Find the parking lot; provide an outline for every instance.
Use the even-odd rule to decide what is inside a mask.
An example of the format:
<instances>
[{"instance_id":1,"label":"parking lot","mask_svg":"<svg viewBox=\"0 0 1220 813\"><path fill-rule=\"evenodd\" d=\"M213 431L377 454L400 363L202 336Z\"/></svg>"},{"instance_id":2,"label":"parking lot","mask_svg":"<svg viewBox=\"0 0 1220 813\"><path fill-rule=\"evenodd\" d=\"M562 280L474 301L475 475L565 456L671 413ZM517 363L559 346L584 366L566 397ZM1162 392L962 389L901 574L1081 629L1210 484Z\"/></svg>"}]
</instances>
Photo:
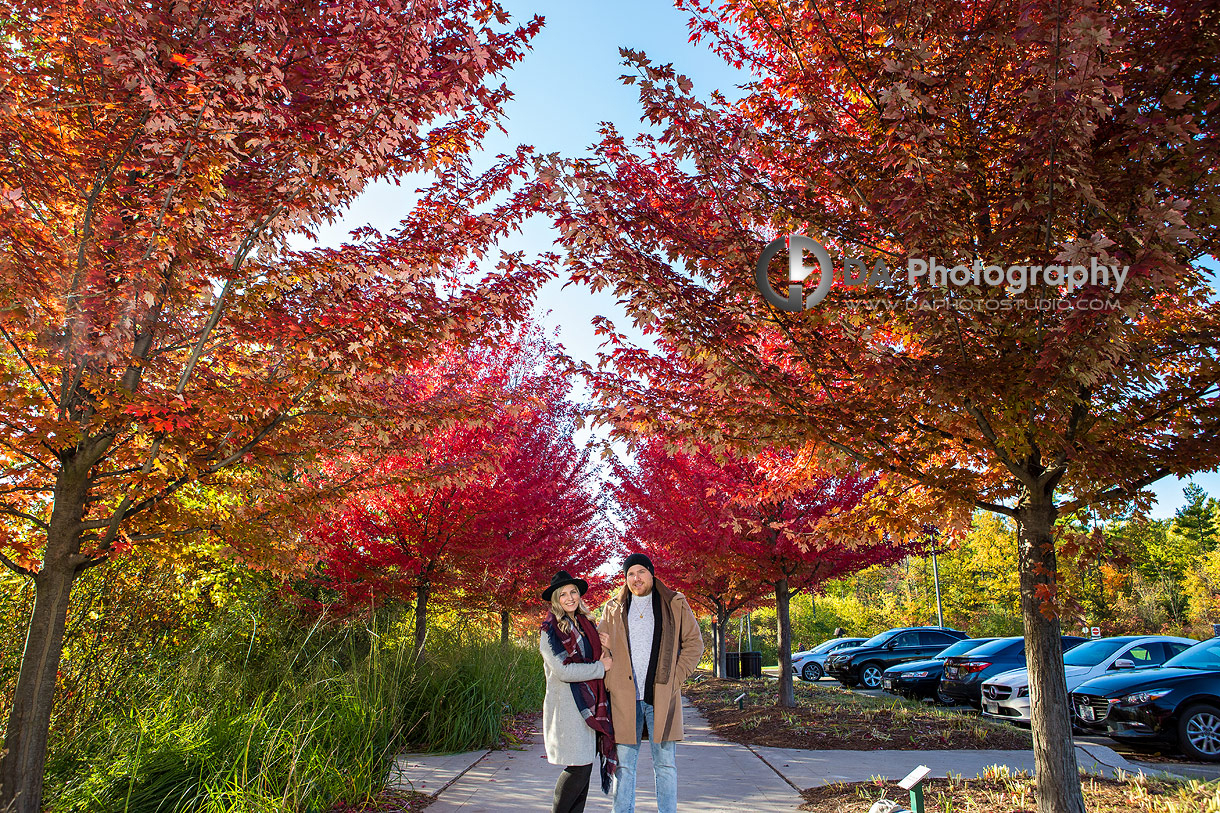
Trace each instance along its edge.
<instances>
[{"instance_id":1,"label":"parking lot","mask_svg":"<svg viewBox=\"0 0 1220 813\"><path fill-rule=\"evenodd\" d=\"M1111 748L1124 756L1127 760L1151 771L1169 770L1188 777L1207 781L1220 779L1220 764L1188 761L1182 758L1180 754L1142 751L1102 735L1086 734L1077 734L1074 738L1076 742L1101 745ZM880 689L866 689L859 686L847 690L859 695L899 700L899 698ZM980 711L969 705L944 707L948 710L979 717ZM763 667L763 676L778 679L778 667ZM834 678L824 677L817 681L818 685L840 687Z\"/></svg>"}]
</instances>

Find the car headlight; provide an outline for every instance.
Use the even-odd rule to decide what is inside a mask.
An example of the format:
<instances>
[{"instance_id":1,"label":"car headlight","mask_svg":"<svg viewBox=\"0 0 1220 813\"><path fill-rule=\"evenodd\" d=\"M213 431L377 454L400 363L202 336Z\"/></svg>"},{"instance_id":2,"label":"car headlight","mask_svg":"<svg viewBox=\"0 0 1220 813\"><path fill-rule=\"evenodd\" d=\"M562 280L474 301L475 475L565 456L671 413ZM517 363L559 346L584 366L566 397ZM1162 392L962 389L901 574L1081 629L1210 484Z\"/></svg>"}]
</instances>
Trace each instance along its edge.
<instances>
[{"instance_id":1,"label":"car headlight","mask_svg":"<svg viewBox=\"0 0 1220 813\"><path fill-rule=\"evenodd\" d=\"M1022 686L1017 689L1015 696L1018 697L1023 697L1028 696L1029 692L1029 686Z\"/></svg>"},{"instance_id":2,"label":"car headlight","mask_svg":"<svg viewBox=\"0 0 1220 813\"><path fill-rule=\"evenodd\" d=\"M1139 691L1126 696L1122 700L1123 705L1142 705L1165 696L1173 690L1168 688Z\"/></svg>"},{"instance_id":3,"label":"car headlight","mask_svg":"<svg viewBox=\"0 0 1220 813\"><path fill-rule=\"evenodd\" d=\"M906 673L902 676L908 678L923 678L928 676L928 671L915 671L917 672Z\"/></svg>"}]
</instances>

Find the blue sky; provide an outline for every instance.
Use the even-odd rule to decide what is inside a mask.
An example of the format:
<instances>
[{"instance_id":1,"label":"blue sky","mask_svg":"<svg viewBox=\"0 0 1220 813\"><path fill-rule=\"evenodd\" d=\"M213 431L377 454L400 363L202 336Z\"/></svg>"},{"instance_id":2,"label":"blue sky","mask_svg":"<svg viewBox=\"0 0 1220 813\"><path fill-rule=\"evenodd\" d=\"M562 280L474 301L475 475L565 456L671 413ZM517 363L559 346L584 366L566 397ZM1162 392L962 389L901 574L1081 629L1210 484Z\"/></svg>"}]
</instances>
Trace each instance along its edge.
<instances>
[{"instance_id":1,"label":"blue sky","mask_svg":"<svg viewBox=\"0 0 1220 813\"><path fill-rule=\"evenodd\" d=\"M641 131L636 91L617 79L625 72L617 49L624 47L645 51L654 62L670 63L693 80L699 93L718 87L731 96L733 86L746 78L720 60L706 48L689 44L685 15L661 0L594 4L585 0L502 0L502 4L517 22L538 14L547 20L530 53L506 79L515 96L506 108L508 137L497 134L487 145L489 153L507 152L520 143L533 145L538 151L577 155L597 140L598 123L610 120L626 135ZM570 356L595 360L598 343L589 322L597 315L612 316L622 331L635 336L612 296L573 286L564 289L562 279L549 283L539 295L538 320L549 329L555 330ZM380 184L369 187L344 219L320 235L323 243L339 243L350 229L368 222L385 231L392 230L413 199L413 185ZM504 248L535 253L551 249L552 235L547 224L536 218ZM1170 516L1182 503L1182 482L1170 478L1153 487L1159 501L1153 516ZM1220 497L1220 474L1206 473L1194 478L1207 492Z\"/></svg>"}]
</instances>

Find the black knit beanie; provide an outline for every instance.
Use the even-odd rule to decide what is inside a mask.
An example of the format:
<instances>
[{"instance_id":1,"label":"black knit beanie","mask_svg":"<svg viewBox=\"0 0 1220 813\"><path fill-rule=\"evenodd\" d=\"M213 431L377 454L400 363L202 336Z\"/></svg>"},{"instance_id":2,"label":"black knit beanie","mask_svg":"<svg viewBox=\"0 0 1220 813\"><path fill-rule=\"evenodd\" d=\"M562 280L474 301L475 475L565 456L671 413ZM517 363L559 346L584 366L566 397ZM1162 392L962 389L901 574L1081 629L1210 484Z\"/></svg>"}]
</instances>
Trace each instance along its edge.
<instances>
[{"instance_id":1,"label":"black knit beanie","mask_svg":"<svg viewBox=\"0 0 1220 813\"><path fill-rule=\"evenodd\" d=\"M642 565L648 569L655 578L655 570L649 557L642 553L633 553L626 558L623 565L623 570L624 574L635 565Z\"/></svg>"}]
</instances>

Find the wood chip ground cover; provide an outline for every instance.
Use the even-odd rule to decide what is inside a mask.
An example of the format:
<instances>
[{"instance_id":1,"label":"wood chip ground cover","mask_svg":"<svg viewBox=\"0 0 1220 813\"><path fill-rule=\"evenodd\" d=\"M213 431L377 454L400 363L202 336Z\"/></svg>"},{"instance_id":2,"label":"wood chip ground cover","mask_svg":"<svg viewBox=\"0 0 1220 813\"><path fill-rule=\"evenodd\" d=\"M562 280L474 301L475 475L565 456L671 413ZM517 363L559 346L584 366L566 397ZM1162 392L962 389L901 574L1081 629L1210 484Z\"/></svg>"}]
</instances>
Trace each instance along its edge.
<instances>
[{"instance_id":1,"label":"wood chip ground cover","mask_svg":"<svg viewBox=\"0 0 1220 813\"><path fill-rule=\"evenodd\" d=\"M741 744L821 750L875 750L1026 749L1031 747L1030 735L1025 730L896 698L867 697L836 687L799 683L795 688L797 709L777 708L777 684L770 679L737 681L712 679L684 686L683 694L703 713L718 736ZM739 710L734 698L746 692L744 709Z\"/></svg>"},{"instance_id":2,"label":"wood chip ground cover","mask_svg":"<svg viewBox=\"0 0 1220 813\"><path fill-rule=\"evenodd\" d=\"M1220 813L1220 783L1191 782L1183 784L1158 782L1138 777L1126 777L1121 781L1087 777L1082 779L1084 802L1089 813ZM925 811L939 813L1036 813L1036 802L1031 779L1025 773L1011 774L1005 768L988 773L981 779L931 779L924 782ZM808 789L801 793L805 801L800 810L821 813L865 813L873 803L885 797L908 806L909 795L893 781L868 783L845 783Z\"/></svg>"}]
</instances>

